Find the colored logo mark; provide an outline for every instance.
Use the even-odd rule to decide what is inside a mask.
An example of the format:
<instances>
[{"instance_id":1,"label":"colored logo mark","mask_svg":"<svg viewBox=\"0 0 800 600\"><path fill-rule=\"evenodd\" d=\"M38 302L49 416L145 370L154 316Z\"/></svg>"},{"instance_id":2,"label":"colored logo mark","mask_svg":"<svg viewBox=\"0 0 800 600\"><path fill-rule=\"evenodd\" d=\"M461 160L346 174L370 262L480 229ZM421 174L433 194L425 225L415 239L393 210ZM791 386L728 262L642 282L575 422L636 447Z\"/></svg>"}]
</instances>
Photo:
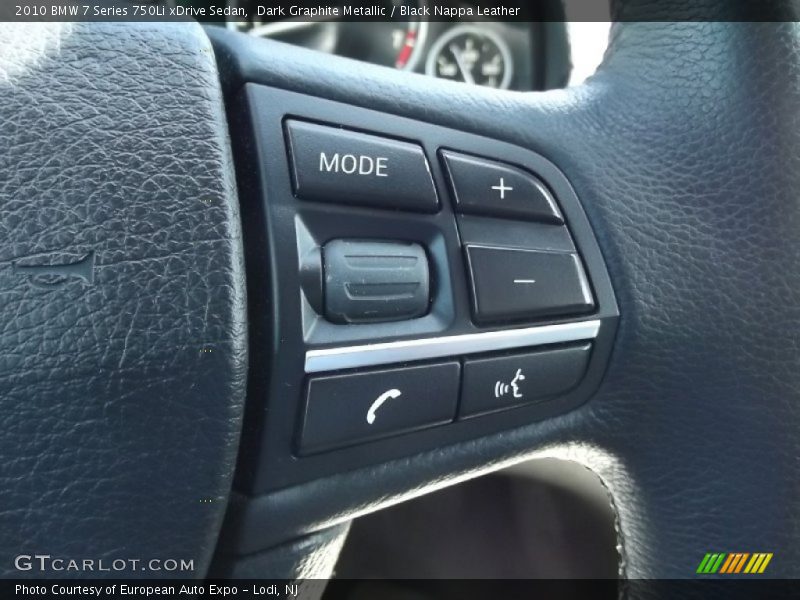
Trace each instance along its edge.
<instances>
[{"instance_id":1,"label":"colored logo mark","mask_svg":"<svg viewBox=\"0 0 800 600\"><path fill-rule=\"evenodd\" d=\"M696 571L697 574L761 574L765 571L773 556L773 553L706 553Z\"/></svg>"}]
</instances>

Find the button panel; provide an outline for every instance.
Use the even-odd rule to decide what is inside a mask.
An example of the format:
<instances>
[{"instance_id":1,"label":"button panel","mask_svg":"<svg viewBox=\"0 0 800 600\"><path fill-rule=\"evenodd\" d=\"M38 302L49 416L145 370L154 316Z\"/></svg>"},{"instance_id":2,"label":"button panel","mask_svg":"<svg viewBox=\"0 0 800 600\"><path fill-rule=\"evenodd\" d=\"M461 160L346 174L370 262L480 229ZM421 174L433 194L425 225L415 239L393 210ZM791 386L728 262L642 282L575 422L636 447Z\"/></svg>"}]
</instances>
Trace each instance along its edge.
<instances>
[{"instance_id":1,"label":"button panel","mask_svg":"<svg viewBox=\"0 0 800 600\"><path fill-rule=\"evenodd\" d=\"M295 120L287 120L286 128L295 195L303 200L372 206L385 209L437 212L439 205L428 163L421 146L407 142Z\"/></svg>"},{"instance_id":2,"label":"button panel","mask_svg":"<svg viewBox=\"0 0 800 600\"><path fill-rule=\"evenodd\" d=\"M462 394L458 418L463 418L510 408L543 400L566 392L578 385L586 370L590 356L591 344L579 345L489 358L466 359L464 363Z\"/></svg>"},{"instance_id":3,"label":"button panel","mask_svg":"<svg viewBox=\"0 0 800 600\"><path fill-rule=\"evenodd\" d=\"M483 323L560 315L580 314L591 311L595 306L590 288L578 255L574 253L477 246L466 246L466 252L472 286L473 311L476 322Z\"/></svg>"},{"instance_id":4,"label":"button panel","mask_svg":"<svg viewBox=\"0 0 800 600\"><path fill-rule=\"evenodd\" d=\"M230 110L245 117L232 122L232 140L242 165L239 170L242 188L259 195L243 205L253 354L265 368L254 371L251 390L260 404L248 426L253 467L241 473L236 485L251 496L473 440L562 414L588 401L606 371L619 314L608 274L589 222L567 178L552 162L527 148L425 122L255 84L246 84ZM589 345L592 349L578 360L578 384L549 385L548 365L515 381L525 399L514 397L511 382L520 366L484 373L484 384L464 372L486 362ZM427 272L379 274L349 262L352 247L334 257L340 240L370 244L402 244ZM485 256L471 248L509 250L500 260L492 254L483 273L478 265ZM383 248L363 246L357 253L375 263ZM488 385L490 404L474 400L473 395ZM519 286L544 283L549 289L520 293ZM367 419L372 405L392 390L375 409L371 424ZM282 140L288 146L284 155L274 153ZM524 386L544 377L536 391ZM371 305L365 310L352 309L363 301ZM325 285L331 274L341 285ZM531 275L531 265L546 270Z\"/></svg>"},{"instance_id":5,"label":"button panel","mask_svg":"<svg viewBox=\"0 0 800 600\"><path fill-rule=\"evenodd\" d=\"M306 454L359 442L448 423L454 420L458 395L460 366L456 361L447 363L310 378L307 387L305 416L300 445L301 454Z\"/></svg>"},{"instance_id":6,"label":"button panel","mask_svg":"<svg viewBox=\"0 0 800 600\"><path fill-rule=\"evenodd\" d=\"M459 420L552 399L568 392L580 383L588 367L592 343L578 345L547 347L539 350L494 356L463 359L463 367L456 361L439 364L312 377L306 387L306 407L299 452L305 455L454 422L460 389Z\"/></svg>"},{"instance_id":7,"label":"button panel","mask_svg":"<svg viewBox=\"0 0 800 600\"><path fill-rule=\"evenodd\" d=\"M457 153L443 149L440 153L446 168L456 212L501 217L521 218L555 224L563 224L564 220L553 196L541 180L520 168L510 165Z\"/></svg>"}]
</instances>

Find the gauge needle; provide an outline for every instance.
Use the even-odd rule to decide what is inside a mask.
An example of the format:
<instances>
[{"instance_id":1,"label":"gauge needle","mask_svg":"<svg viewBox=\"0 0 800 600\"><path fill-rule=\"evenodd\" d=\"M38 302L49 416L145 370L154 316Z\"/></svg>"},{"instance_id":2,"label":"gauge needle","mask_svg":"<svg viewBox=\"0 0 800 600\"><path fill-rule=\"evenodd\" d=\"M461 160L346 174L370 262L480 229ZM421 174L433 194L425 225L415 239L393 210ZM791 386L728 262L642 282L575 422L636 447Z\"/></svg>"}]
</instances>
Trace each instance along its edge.
<instances>
[{"instance_id":1,"label":"gauge needle","mask_svg":"<svg viewBox=\"0 0 800 600\"><path fill-rule=\"evenodd\" d=\"M466 83L474 85L475 81L473 77L470 69L468 69L464 61L461 49L454 43L449 45L449 49L453 55L460 71Z\"/></svg>"}]
</instances>

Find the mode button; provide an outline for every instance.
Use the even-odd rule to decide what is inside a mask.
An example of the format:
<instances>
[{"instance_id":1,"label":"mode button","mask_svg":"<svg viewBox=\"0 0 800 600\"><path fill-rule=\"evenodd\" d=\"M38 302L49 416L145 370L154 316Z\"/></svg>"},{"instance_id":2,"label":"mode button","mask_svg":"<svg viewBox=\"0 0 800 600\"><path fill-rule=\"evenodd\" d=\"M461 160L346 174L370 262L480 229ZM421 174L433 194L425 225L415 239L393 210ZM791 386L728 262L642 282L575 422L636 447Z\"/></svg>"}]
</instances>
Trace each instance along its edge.
<instances>
[{"instance_id":1,"label":"mode button","mask_svg":"<svg viewBox=\"0 0 800 600\"><path fill-rule=\"evenodd\" d=\"M295 196L305 200L372 206L381 208L433 212L438 210L438 199L425 155L421 147L412 143L289 119L286 125Z\"/></svg>"}]
</instances>

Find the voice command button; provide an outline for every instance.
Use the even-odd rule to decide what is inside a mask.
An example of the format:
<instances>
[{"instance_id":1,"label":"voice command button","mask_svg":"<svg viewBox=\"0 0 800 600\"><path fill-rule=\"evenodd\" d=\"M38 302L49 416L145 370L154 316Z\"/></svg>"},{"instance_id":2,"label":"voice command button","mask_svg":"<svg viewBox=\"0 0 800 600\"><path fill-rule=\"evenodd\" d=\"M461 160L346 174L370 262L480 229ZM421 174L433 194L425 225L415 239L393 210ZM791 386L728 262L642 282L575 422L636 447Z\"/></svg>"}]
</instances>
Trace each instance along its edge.
<instances>
[{"instance_id":1,"label":"voice command button","mask_svg":"<svg viewBox=\"0 0 800 600\"><path fill-rule=\"evenodd\" d=\"M545 400L567 392L578 384L586 371L591 349L590 343L576 346L567 346L488 358L467 359L464 364L463 387L459 418L469 417Z\"/></svg>"}]
</instances>

